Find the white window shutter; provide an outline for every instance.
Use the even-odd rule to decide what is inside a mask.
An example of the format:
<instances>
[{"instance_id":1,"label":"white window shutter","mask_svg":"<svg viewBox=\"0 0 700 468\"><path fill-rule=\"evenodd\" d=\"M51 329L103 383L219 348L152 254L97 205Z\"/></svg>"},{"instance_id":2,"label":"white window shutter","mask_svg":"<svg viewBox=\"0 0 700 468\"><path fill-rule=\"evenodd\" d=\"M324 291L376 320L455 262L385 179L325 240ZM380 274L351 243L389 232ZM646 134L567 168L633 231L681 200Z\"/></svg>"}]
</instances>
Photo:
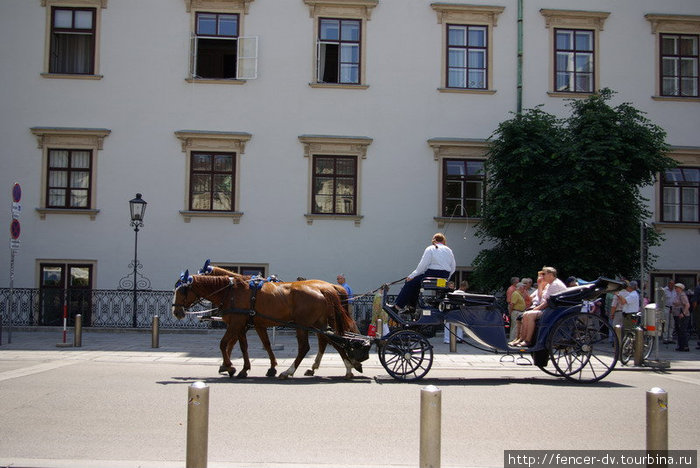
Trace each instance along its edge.
<instances>
[{"instance_id":1,"label":"white window shutter","mask_svg":"<svg viewBox=\"0 0 700 468\"><path fill-rule=\"evenodd\" d=\"M238 44L237 71L237 79L245 80L257 78L258 52L258 36L252 36L250 37L238 37Z\"/></svg>"},{"instance_id":2,"label":"white window shutter","mask_svg":"<svg viewBox=\"0 0 700 468\"><path fill-rule=\"evenodd\" d=\"M196 78L197 64L197 42L198 44L197 36L194 34L191 35L190 66L190 78Z\"/></svg>"}]
</instances>

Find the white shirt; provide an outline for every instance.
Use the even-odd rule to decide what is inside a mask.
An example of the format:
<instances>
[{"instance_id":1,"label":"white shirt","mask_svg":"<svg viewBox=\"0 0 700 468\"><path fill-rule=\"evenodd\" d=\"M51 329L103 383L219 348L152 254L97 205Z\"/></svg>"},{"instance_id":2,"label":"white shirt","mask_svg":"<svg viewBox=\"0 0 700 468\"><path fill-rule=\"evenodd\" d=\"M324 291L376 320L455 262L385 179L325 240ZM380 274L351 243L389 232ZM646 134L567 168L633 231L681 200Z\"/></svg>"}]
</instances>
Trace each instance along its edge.
<instances>
[{"instance_id":1,"label":"white shirt","mask_svg":"<svg viewBox=\"0 0 700 468\"><path fill-rule=\"evenodd\" d=\"M423 273L429 269L448 271L452 275L456 268L456 264L452 250L444 244L436 243L435 245L431 245L426 248L420 261L417 267L408 277L413 278Z\"/></svg>"},{"instance_id":2,"label":"white shirt","mask_svg":"<svg viewBox=\"0 0 700 468\"><path fill-rule=\"evenodd\" d=\"M626 303L622 307L622 312L627 314L631 313L635 313L639 312L640 308L639 301L639 296L636 290L632 291L623 290L618 294L625 299Z\"/></svg>"},{"instance_id":3,"label":"white shirt","mask_svg":"<svg viewBox=\"0 0 700 468\"><path fill-rule=\"evenodd\" d=\"M669 290L668 286L664 286L663 290L665 297L665 307L670 309L676 297L675 287Z\"/></svg>"},{"instance_id":4,"label":"white shirt","mask_svg":"<svg viewBox=\"0 0 700 468\"><path fill-rule=\"evenodd\" d=\"M567 289L566 285L562 281L557 278L553 282L548 284L545 288L543 292L543 298L542 296L543 301L547 301L550 296L557 293L561 292Z\"/></svg>"}]
</instances>

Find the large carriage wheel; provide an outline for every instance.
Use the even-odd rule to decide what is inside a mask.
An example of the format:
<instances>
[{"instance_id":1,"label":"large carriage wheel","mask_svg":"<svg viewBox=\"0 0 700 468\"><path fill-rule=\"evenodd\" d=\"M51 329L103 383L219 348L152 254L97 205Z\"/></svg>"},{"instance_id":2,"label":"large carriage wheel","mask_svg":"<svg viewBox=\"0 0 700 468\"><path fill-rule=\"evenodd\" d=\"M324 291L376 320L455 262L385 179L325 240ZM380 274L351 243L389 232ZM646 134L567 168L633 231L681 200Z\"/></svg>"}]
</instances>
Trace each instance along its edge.
<instances>
[{"instance_id":1,"label":"large carriage wheel","mask_svg":"<svg viewBox=\"0 0 700 468\"><path fill-rule=\"evenodd\" d=\"M418 380L425 376L432 366L433 358L433 350L432 346L427 339L420 334L410 330L402 330L387 337L386 341L379 351L379 358L381 363L388 373L394 378L398 380Z\"/></svg>"},{"instance_id":2,"label":"large carriage wheel","mask_svg":"<svg viewBox=\"0 0 700 468\"><path fill-rule=\"evenodd\" d=\"M607 376L612 370L617 362L619 342L615 333L610 338L608 324L595 314L585 313L574 313L563 317L555 323L547 339L547 347L552 361L559 375L573 381L589 383L598 381Z\"/></svg>"}]
</instances>

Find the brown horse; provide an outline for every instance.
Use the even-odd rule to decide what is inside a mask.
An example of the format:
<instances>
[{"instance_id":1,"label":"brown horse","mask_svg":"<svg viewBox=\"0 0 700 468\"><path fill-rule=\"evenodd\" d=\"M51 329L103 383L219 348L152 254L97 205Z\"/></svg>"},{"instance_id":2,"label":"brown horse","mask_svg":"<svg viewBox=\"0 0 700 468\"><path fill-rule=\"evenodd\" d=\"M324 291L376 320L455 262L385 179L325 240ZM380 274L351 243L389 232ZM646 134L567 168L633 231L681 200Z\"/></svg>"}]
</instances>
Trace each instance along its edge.
<instances>
[{"instance_id":1,"label":"brown horse","mask_svg":"<svg viewBox=\"0 0 700 468\"><path fill-rule=\"evenodd\" d=\"M321 332L330 327L340 336L346 331L357 331L356 325L341 304L338 292L332 284L318 280L287 283L265 282L256 295L255 310L259 313L252 316L254 325L264 327L276 326L286 322L295 325L299 349L296 359L290 368L281 374L280 379L292 376L310 348L308 340L309 331ZM189 307L200 298L206 298L223 309L251 310L251 291L248 283L249 277L235 274L231 277L198 275L188 278L187 282L176 287L173 308L174 315L179 318L184 317L184 308ZM248 315L236 312L223 314L223 319L227 326L227 331L221 341L222 358L225 366L230 367L231 363L227 351L245 331ZM356 358L349 356L345 349L332 340L332 345L338 350L347 368L346 377L352 377L351 367L362 371L361 361Z\"/></svg>"}]
</instances>

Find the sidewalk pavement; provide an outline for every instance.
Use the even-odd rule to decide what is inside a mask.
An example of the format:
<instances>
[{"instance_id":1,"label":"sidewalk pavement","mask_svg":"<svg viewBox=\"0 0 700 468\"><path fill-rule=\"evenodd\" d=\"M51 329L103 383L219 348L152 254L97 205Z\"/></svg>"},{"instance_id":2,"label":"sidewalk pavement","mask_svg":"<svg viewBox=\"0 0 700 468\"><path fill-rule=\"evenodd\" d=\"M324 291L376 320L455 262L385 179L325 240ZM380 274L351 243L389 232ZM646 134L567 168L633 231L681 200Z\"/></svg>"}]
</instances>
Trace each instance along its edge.
<instances>
[{"instance_id":1,"label":"sidewalk pavement","mask_svg":"<svg viewBox=\"0 0 700 468\"><path fill-rule=\"evenodd\" d=\"M8 330L3 328L0 346L0 360L91 360L111 362L146 362L157 361L170 363L218 365L221 361L219 342L224 333L224 329L204 330L185 330L161 329L158 338L158 347L154 349L151 329L109 329L83 328L80 347L74 347L74 331L69 329L64 342L63 331L60 327L15 327L11 332L11 343L8 343ZM442 333L430 340L434 353L433 368L452 369L489 369L508 368L533 369L529 353L509 355L485 351L463 343L458 344L456 353L449 353L449 344L443 343ZM693 339L690 346L690 352L676 352L674 344L659 345L658 361L669 361L671 371L700 371L700 350L695 349L696 343ZM288 330L281 330L273 334L270 330L270 337L275 347L274 352L279 363L278 369L284 369L291 364L296 354L297 346L295 334ZM250 357L254 368L256 360L268 361L267 354L255 333L249 332L248 337ZM323 367L344 367L336 351L329 346L323 361ZM653 371L657 369L650 364L636 367L631 362L626 367L618 363L615 370L632 371ZM369 359L362 365L368 368L382 368L375 349L371 350ZM304 363L310 365L317 351L316 339L311 337L311 349ZM240 349L236 346L232 355L234 366L242 366ZM655 351L650 358L655 359Z\"/></svg>"}]
</instances>

